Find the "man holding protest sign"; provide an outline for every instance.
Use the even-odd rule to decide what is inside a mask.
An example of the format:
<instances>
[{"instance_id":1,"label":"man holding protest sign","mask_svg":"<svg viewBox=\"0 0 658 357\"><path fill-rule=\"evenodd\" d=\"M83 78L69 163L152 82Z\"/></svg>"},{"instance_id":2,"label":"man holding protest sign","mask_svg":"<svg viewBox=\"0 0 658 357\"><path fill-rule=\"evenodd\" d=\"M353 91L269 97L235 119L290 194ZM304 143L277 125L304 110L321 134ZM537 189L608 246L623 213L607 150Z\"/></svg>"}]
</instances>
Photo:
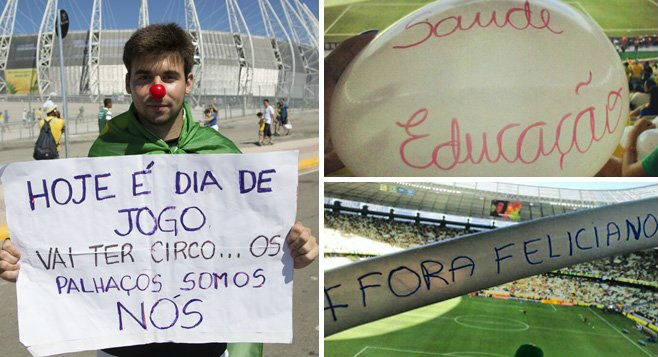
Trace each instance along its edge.
<instances>
[{"instance_id":1,"label":"man holding protest sign","mask_svg":"<svg viewBox=\"0 0 658 357\"><path fill-rule=\"evenodd\" d=\"M201 154L240 153L235 144L213 129L202 127L192 119L192 111L184 99L193 87L194 78L192 72L194 47L187 33L176 24L149 26L136 31L125 45L123 59L128 71L126 78L126 90L131 94L133 102L128 112L121 114L109 122L104 132L92 146L89 153L89 157L153 154L175 154L196 153ZM104 350L110 356L218 356L224 352L226 344L220 343L185 344L176 343L155 343ZM318 256L318 246L309 229L298 222L292 226L286 240L294 261L294 268L302 268L308 265ZM0 251L0 277L13 282L18 278L20 253L10 241L5 240ZM261 349L257 347L255 352L260 353Z\"/></svg>"}]
</instances>

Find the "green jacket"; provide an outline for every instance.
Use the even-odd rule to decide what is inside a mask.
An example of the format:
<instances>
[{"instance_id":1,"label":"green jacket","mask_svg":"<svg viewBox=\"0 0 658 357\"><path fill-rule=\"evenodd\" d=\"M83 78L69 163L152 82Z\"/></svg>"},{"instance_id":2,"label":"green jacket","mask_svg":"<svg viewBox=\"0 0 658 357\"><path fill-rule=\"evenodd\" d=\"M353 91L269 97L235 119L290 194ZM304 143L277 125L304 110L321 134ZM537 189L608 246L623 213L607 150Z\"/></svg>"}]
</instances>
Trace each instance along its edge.
<instances>
[{"instance_id":1,"label":"green jacket","mask_svg":"<svg viewBox=\"0 0 658 357\"><path fill-rule=\"evenodd\" d=\"M214 154L221 153L240 153L240 151L232 141L210 127L203 127L193 120L190 106L185 102L183 107L185 115L182 129L177 146L171 147L163 140L158 138L139 123L136 116L137 112L132 103L128 111L114 118L107 124L93 144L89 152L89 157L149 154L179 154L194 153L201 154L210 153ZM227 347L230 353L230 357L262 357L263 345L259 343L243 343L237 344L229 343Z\"/></svg>"},{"instance_id":2,"label":"green jacket","mask_svg":"<svg viewBox=\"0 0 658 357\"><path fill-rule=\"evenodd\" d=\"M199 154L212 153L241 153L234 143L215 130L209 127L202 127L192 119L192 112L186 101L183 106L185 115L182 129L177 146L170 147L164 140L158 138L152 133L141 125L137 119L135 107L132 103L128 111L112 119L102 131L90 149L88 157L152 154L176 154L195 153Z\"/></svg>"},{"instance_id":3,"label":"green jacket","mask_svg":"<svg viewBox=\"0 0 658 357\"><path fill-rule=\"evenodd\" d=\"M642 160L642 166L646 172L646 176L657 177L658 175L658 149L655 149L647 156Z\"/></svg>"}]
</instances>

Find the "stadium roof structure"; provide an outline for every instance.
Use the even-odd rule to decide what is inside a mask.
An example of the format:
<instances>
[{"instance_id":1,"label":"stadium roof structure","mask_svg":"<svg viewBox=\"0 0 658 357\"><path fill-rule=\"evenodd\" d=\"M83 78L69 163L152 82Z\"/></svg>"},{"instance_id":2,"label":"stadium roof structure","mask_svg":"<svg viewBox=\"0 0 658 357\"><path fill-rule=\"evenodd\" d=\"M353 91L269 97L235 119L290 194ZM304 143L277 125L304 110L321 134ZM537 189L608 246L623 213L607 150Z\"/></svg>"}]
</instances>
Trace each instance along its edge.
<instances>
[{"instance_id":1,"label":"stadium roof structure","mask_svg":"<svg viewBox=\"0 0 658 357\"><path fill-rule=\"evenodd\" d=\"M206 13L198 11L194 0L157 1L156 10L168 6L164 14L157 22L177 22L183 25L183 19L175 13L184 14L184 26L195 47L194 68L195 86L188 98L193 105L200 104L201 97L232 96L278 97L302 99L306 103L317 103L319 90L318 20L307 5L308 0L242 0L227 0L225 11L223 4L207 0L201 2ZM133 18L142 27L149 23L148 0L140 1L139 14L125 9L127 2L95 0L83 3L93 3L89 17L81 10L77 0L48 0L42 14L41 7L29 3L18 6L18 0L8 0L0 15L0 93L25 95L38 91L41 98L67 94L85 96L96 102L102 95L125 94L125 71L122 67L121 55L125 43L135 29L116 29L112 8L108 2L122 7L121 22L125 25L125 18ZM77 28L71 27L70 35L57 41L56 29L62 3L68 7ZM37 32L14 36L14 23L25 30L30 24L23 20L27 10L31 11L28 21L36 26L35 18L43 18ZM218 13L205 23L210 28L202 28L202 18ZM64 62L63 73L60 74L60 62ZM90 24L80 30L80 23ZM240 8L248 11L246 18ZM228 25L217 26L220 22Z\"/></svg>"},{"instance_id":2,"label":"stadium roof structure","mask_svg":"<svg viewBox=\"0 0 658 357\"><path fill-rule=\"evenodd\" d=\"M325 199L343 199L397 208L478 218L492 219L491 214L492 201L507 201L520 202L522 206L519 221L525 221L595 207L653 197L658 197L658 185L649 185L637 188L618 190L591 190L547 187L494 182L450 183L375 183L371 182L357 183L334 183L326 182L325 187Z\"/></svg>"}]
</instances>

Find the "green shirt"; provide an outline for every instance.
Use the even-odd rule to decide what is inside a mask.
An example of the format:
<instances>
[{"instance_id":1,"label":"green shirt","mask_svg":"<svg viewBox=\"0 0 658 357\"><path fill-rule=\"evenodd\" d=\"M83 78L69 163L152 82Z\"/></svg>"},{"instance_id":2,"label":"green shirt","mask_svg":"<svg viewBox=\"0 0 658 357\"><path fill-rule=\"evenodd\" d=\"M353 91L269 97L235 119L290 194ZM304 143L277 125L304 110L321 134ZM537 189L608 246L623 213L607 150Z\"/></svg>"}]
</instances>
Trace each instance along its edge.
<instances>
[{"instance_id":1,"label":"green shirt","mask_svg":"<svg viewBox=\"0 0 658 357\"><path fill-rule=\"evenodd\" d=\"M658 177L658 148L653 150L649 155L642 160L642 166L645 171L647 176Z\"/></svg>"},{"instance_id":2,"label":"green shirt","mask_svg":"<svg viewBox=\"0 0 658 357\"><path fill-rule=\"evenodd\" d=\"M105 126L107 121L107 114L109 110L109 108L104 107L100 109L98 116L99 133L101 133Z\"/></svg>"},{"instance_id":3,"label":"green shirt","mask_svg":"<svg viewBox=\"0 0 658 357\"><path fill-rule=\"evenodd\" d=\"M193 120L189 105L185 102L183 106L184 114L182 130L177 145L171 146L142 126L138 121L136 109L132 103L127 112L123 113L109 121L89 150L89 157L149 154L176 154L195 153L199 154L212 153L241 153L234 143L215 130L209 127L202 127Z\"/></svg>"}]
</instances>

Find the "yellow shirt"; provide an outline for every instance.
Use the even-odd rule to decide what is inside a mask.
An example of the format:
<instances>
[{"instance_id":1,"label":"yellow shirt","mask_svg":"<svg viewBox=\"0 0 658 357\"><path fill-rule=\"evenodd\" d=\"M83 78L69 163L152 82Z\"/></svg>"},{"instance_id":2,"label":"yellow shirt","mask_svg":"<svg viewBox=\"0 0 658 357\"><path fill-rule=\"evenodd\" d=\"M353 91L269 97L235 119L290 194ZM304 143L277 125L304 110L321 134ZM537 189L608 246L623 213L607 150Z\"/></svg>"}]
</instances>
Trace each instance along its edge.
<instances>
[{"instance_id":1,"label":"yellow shirt","mask_svg":"<svg viewBox=\"0 0 658 357\"><path fill-rule=\"evenodd\" d=\"M49 120L52 134L57 145L57 149L59 150L61 136L65 129L65 120L55 117L47 117L46 119ZM39 129L45 124L45 118L39 121Z\"/></svg>"},{"instance_id":2,"label":"yellow shirt","mask_svg":"<svg viewBox=\"0 0 658 357\"><path fill-rule=\"evenodd\" d=\"M631 78L642 78L643 66L637 63L635 63L630 65Z\"/></svg>"}]
</instances>

